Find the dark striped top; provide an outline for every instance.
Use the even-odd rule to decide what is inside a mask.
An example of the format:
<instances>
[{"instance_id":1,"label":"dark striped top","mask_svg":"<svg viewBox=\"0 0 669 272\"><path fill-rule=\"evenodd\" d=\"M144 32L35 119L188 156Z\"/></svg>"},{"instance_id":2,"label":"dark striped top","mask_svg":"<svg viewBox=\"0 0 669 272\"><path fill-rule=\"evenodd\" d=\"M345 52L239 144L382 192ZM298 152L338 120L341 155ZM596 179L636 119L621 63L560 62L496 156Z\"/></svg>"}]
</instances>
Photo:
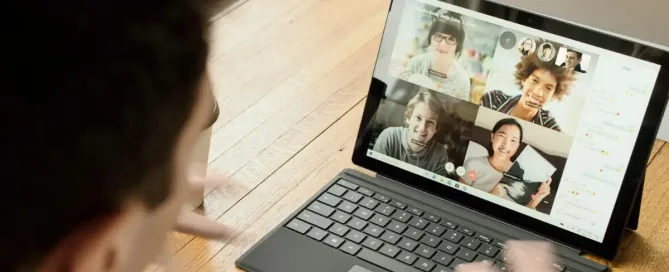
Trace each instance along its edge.
<instances>
[{"instance_id":1,"label":"dark striped top","mask_svg":"<svg viewBox=\"0 0 669 272\"><path fill-rule=\"evenodd\" d=\"M482 98L481 105L487 108L510 115L511 111L514 107L519 101L522 95L510 96L498 90L494 90L484 94ZM533 123L561 132L561 129L554 117L550 113L548 110L540 109L537 115L533 119Z\"/></svg>"}]
</instances>

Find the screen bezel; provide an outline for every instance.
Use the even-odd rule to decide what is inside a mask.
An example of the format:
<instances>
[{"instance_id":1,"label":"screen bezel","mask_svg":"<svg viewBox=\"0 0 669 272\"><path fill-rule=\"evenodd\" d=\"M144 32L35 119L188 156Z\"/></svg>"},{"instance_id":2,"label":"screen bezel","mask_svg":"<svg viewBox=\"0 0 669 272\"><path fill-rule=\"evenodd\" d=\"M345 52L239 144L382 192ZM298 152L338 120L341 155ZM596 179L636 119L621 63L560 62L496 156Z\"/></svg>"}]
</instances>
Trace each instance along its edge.
<instances>
[{"instance_id":1,"label":"screen bezel","mask_svg":"<svg viewBox=\"0 0 669 272\"><path fill-rule=\"evenodd\" d=\"M615 257L646 167L660 124L667 102L667 90L669 90L669 53L647 45L634 42L554 19L488 1L481 1L475 9L468 6L469 0L453 0L448 3L480 13L578 41L631 57L631 52L647 52L647 54L632 57L660 65L661 67L647 110L644 116L631 158L602 243L590 239L506 208L443 185L423 177L389 165L367 156L367 149L370 135L367 131L373 123L381 101L385 96L386 84L377 78L372 77L352 159L355 164L404 184L435 195L446 200L453 201L472 209L529 231L575 248L610 260ZM404 7L403 3L408 0L394 0L395 5L391 2L389 13L396 7ZM393 41L385 41L385 34L380 45L395 43Z\"/></svg>"}]
</instances>

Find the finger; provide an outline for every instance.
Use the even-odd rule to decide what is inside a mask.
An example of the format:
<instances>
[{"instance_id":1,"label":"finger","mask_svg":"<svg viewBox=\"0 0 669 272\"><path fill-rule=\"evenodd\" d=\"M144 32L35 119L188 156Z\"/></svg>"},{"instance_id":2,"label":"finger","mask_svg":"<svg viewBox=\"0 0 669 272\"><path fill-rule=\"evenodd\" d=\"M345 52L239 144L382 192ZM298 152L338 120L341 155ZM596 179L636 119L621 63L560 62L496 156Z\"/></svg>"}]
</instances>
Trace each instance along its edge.
<instances>
[{"instance_id":1,"label":"finger","mask_svg":"<svg viewBox=\"0 0 669 272\"><path fill-rule=\"evenodd\" d=\"M553 271L552 265L554 262L554 256L551 244L544 242L508 241L507 245L509 248L507 255L513 268L513 271L524 272L548 272Z\"/></svg>"},{"instance_id":2,"label":"finger","mask_svg":"<svg viewBox=\"0 0 669 272\"><path fill-rule=\"evenodd\" d=\"M492 268L489 264L477 263L471 263L460 266L457 270L459 272L495 272L496 270ZM522 272L524 271L519 271Z\"/></svg>"},{"instance_id":3,"label":"finger","mask_svg":"<svg viewBox=\"0 0 669 272\"><path fill-rule=\"evenodd\" d=\"M545 184L548 184L546 185L550 186L552 182L552 178L550 176L548 180Z\"/></svg>"},{"instance_id":4,"label":"finger","mask_svg":"<svg viewBox=\"0 0 669 272\"><path fill-rule=\"evenodd\" d=\"M189 210L183 210L179 215L175 228L176 231L183 233L201 237L206 239L219 240L228 240L232 232L228 227L205 216L201 215Z\"/></svg>"}]
</instances>

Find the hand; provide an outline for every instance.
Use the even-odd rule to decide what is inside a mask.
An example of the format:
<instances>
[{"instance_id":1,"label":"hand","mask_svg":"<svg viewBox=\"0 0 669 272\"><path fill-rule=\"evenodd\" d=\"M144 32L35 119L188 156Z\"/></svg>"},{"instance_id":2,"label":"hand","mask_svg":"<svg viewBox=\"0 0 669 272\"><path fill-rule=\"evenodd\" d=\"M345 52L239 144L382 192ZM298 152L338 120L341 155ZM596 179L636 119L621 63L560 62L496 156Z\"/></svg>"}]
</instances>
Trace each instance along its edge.
<instances>
[{"instance_id":1,"label":"hand","mask_svg":"<svg viewBox=\"0 0 669 272\"><path fill-rule=\"evenodd\" d=\"M505 244L509 247L506 252L509 262L510 270L518 272L548 272L555 271L552 266L555 258L553 252L551 244L542 242L533 242L509 241ZM492 272L499 271L487 264L479 263L474 263L470 264L464 265L456 271L463 272Z\"/></svg>"},{"instance_id":2,"label":"hand","mask_svg":"<svg viewBox=\"0 0 669 272\"><path fill-rule=\"evenodd\" d=\"M551 191L551 187L550 186L552 182L552 178L548 177L550 178L540 186L538 191L536 194L532 195L532 201L527 205L529 208L536 209L536 208L546 196L550 195Z\"/></svg>"},{"instance_id":3,"label":"hand","mask_svg":"<svg viewBox=\"0 0 669 272\"><path fill-rule=\"evenodd\" d=\"M197 213L190 208L186 207L183 207L177 219L175 227L175 231L200 237L213 240L228 240L232 231L224 225L212 219ZM190 189L189 196L193 196L198 194L202 194L206 185L215 185L221 182L213 182L209 180L192 176L188 181L190 185Z\"/></svg>"}]
</instances>

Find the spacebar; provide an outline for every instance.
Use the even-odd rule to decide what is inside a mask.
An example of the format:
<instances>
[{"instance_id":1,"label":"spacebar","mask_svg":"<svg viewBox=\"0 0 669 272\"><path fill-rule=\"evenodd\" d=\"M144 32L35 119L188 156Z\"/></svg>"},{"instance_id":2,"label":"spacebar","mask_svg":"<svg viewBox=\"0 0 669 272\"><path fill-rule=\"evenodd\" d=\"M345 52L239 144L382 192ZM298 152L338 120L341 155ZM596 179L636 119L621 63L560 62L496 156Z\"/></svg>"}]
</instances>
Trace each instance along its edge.
<instances>
[{"instance_id":1,"label":"spacebar","mask_svg":"<svg viewBox=\"0 0 669 272\"><path fill-rule=\"evenodd\" d=\"M373 251L367 249L363 249L358 253L357 257L388 270L395 272L403 271L410 272L422 272L415 269L405 264L395 260L382 255Z\"/></svg>"}]
</instances>

